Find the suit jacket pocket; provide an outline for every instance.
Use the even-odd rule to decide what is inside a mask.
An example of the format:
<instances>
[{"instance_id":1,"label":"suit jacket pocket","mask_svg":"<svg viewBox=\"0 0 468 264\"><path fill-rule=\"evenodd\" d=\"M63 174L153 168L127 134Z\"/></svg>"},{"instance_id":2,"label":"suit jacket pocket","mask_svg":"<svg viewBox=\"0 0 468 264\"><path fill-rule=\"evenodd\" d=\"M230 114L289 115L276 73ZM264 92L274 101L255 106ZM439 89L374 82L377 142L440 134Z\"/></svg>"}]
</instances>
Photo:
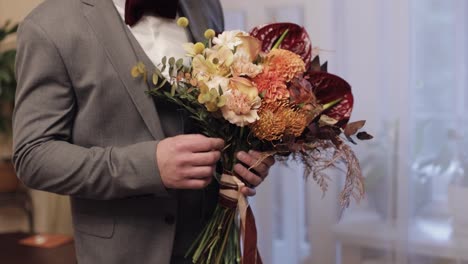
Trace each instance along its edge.
<instances>
[{"instance_id":1,"label":"suit jacket pocket","mask_svg":"<svg viewBox=\"0 0 468 264\"><path fill-rule=\"evenodd\" d=\"M76 231L85 234L102 238L110 238L113 236L115 227L115 221L113 216L109 215L95 215L78 213L74 215L74 227Z\"/></svg>"}]
</instances>

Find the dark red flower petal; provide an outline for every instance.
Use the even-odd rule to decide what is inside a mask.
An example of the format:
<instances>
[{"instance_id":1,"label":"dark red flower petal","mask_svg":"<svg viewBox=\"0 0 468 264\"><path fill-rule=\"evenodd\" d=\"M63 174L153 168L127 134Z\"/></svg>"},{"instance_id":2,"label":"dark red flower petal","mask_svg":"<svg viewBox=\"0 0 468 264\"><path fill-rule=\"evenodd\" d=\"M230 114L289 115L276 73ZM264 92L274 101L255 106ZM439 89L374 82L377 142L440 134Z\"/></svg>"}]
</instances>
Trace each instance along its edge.
<instances>
[{"instance_id":1,"label":"dark red flower petal","mask_svg":"<svg viewBox=\"0 0 468 264\"><path fill-rule=\"evenodd\" d=\"M275 23L262 26L256 27L250 32L251 36L255 37L261 41L262 41L262 51L267 52L271 49L283 33L287 30L290 30L281 44L279 48L288 50L293 52L299 55L303 60L306 64L306 68L307 70L311 62L312 48L312 44L308 34L306 30L302 27L296 24L290 23Z\"/></svg>"},{"instance_id":2,"label":"dark red flower petal","mask_svg":"<svg viewBox=\"0 0 468 264\"><path fill-rule=\"evenodd\" d=\"M324 72L311 71L307 73L305 77L310 83L318 102L324 104L340 99L341 101L332 107L326 110L324 113L332 118L338 120L338 126L343 127L347 124L350 118L354 101L350 85L343 79L335 75Z\"/></svg>"}]
</instances>

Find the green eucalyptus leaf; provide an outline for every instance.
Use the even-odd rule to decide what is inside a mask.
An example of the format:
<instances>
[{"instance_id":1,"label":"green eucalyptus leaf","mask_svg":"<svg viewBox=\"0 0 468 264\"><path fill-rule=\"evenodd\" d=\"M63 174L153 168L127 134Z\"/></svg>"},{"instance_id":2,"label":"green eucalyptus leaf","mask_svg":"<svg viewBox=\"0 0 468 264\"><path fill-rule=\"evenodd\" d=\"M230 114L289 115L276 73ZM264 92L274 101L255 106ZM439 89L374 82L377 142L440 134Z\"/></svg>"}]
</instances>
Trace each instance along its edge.
<instances>
[{"instance_id":1,"label":"green eucalyptus leaf","mask_svg":"<svg viewBox=\"0 0 468 264\"><path fill-rule=\"evenodd\" d=\"M162 82L156 87L156 89L160 89L167 83L167 79L164 78Z\"/></svg>"},{"instance_id":2,"label":"green eucalyptus leaf","mask_svg":"<svg viewBox=\"0 0 468 264\"><path fill-rule=\"evenodd\" d=\"M173 85L172 83L171 90L171 96L174 96L177 88L177 84L175 82Z\"/></svg>"},{"instance_id":3,"label":"green eucalyptus leaf","mask_svg":"<svg viewBox=\"0 0 468 264\"><path fill-rule=\"evenodd\" d=\"M173 65L172 67L171 65L169 68L169 75L172 76L174 69Z\"/></svg>"},{"instance_id":4,"label":"green eucalyptus leaf","mask_svg":"<svg viewBox=\"0 0 468 264\"><path fill-rule=\"evenodd\" d=\"M162 73L160 69L156 67L154 71L157 75L158 74L159 77L162 77Z\"/></svg>"},{"instance_id":5,"label":"green eucalyptus leaf","mask_svg":"<svg viewBox=\"0 0 468 264\"><path fill-rule=\"evenodd\" d=\"M173 67L175 64L175 59L176 58L172 57L170 58L169 59L169 65Z\"/></svg>"},{"instance_id":6,"label":"green eucalyptus leaf","mask_svg":"<svg viewBox=\"0 0 468 264\"><path fill-rule=\"evenodd\" d=\"M157 85L159 80L159 77L157 73L153 73L152 80L154 85Z\"/></svg>"},{"instance_id":7,"label":"green eucalyptus leaf","mask_svg":"<svg viewBox=\"0 0 468 264\"><path fill-rule=\"evenodd\" d=\"M183 59L181 58L177 60L176 63L176 68L178 68L178 69L182 67L183 65Z\"/></svg>"}]
</instances>

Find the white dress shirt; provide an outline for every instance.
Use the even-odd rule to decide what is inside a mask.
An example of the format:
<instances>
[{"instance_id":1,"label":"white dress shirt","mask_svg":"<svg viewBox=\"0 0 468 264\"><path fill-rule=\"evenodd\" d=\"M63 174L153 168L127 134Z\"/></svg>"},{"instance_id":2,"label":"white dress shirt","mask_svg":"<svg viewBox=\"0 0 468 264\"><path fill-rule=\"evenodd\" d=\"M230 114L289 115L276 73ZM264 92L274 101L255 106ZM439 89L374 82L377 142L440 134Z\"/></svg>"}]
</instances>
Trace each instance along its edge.
<instances>
[{"instance_id":1,"label":"white dress shirt","mask_svg":"<svg viewBox=\"0 0 468 264\"><path fill-rule=\"evenodd\" d=\"M132 27L128 26L130 30L147 55L156 66L160 65L162 59L165 55L167 58L174 57L177 59L184 58L185 52L182 46L183 43L189 42L186 30L176 24L176 20L152 16L144 15L139 22ZM122 19L125 19L125 0L113 0L115 6ZM168 77L167 70L163 75L167 78Z\"/></svg>"}]
</instances>

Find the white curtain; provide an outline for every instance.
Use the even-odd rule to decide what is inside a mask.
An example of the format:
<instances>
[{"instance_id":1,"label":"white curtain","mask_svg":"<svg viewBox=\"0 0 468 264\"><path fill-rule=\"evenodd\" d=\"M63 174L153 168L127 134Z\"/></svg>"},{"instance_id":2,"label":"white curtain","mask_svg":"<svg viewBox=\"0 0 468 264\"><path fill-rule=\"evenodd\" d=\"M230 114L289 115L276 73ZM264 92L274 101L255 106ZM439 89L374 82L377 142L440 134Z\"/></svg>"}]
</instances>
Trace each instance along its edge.
<instances>
[{"instance_id":1,"label":"white curtain","mask_svg":"<svg viewBox=\"0 0 468 264\"><path fill-rule=\"evenodd\" d=\"M354 85L357 102L355 118L368 120L377 138L370 144L365 144L359 152L368 181L368 203L348 211L344 219L336 227L337 241L341 243L341 263L364 263L366 259L372 263L458 263L466 259L465 248L466 220L464 216L466 194L464 177L467 172L466 147L466 113L467 108L466 83L466 65L467 59L466 32L467 2L462 0L439 1L435 0L413 0L404 1L341 1L340 10L336 15L341 25L336 33L345 37L341 40L338 56L340 61L339 72Z\"/></svg>"},{"instance_id":2,"label":"white curtain","mask_svg":"<svg viewBox=\"0 0 468 264\"><path fill-rule=\"evenodd\" d=\"M269 263L340 263L344 264L369 263L464 263L468 258L468 233L466 211L468 160L467 118L465 114L468 106L467 77L467 38L468 0L358 0L354 1L340 0L256 1L254 5L242 0L225 2L228 26L247 29L255 25L281 20L302 23L308 30L314 45L324 50L321 55L330 62L330 71L344 77L352 85L356 101L352 120L367 119L366 129L375 136L374 140L354 147L361 161L367 184L367 198L358 205L354 204L338 220L337 194L341 187L339 177L332 183L332 188L322 200L320 192L313 182L308 182L304 189L300 167L286 168L279 166L272 172L269 179L260 189L255 204L260 232L260 246Z\"/></svg>"}]
</instances>

